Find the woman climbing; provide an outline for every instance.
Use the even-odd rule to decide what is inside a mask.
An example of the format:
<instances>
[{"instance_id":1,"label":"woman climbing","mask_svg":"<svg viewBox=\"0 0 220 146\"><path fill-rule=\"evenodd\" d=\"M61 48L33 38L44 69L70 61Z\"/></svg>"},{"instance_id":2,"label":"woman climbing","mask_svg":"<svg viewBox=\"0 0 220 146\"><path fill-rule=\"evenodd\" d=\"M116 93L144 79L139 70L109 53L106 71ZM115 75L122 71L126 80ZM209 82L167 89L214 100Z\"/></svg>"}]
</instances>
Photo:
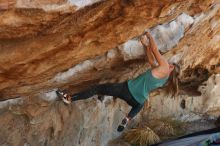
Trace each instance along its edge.
<instances>
[{"instance_id":1,"label":"woman climbing","mask_svg":"<svg viewBox=\"0 0 220 146\"><path fill-rule=\"evenodd\" d=\"M128 122L132 119L139 113L148 97L149 93L156 88L161 87L167 82L167 88L172 95L176 94L178 90L177 77L177 66L174 64L168 63L161 55L151 35L147 31L141 38L141 42L145 48L149 64L151 65L151 68L141 75L136 78L127 81L122 83L106 84L97 85L92 87L88 89L75 94L71 96L64 92L59 90L57 92L58 96L60 96L67 105L74 101L87 99L97 94L114 96L119 98L125 101L132 107L130 111L126 117L122 121L117 130L120 132L127 126ZM149 47L147 44L147 36L149 40ZM156 58L156 63L155 61Z\"/></svg>"}]
</instances>

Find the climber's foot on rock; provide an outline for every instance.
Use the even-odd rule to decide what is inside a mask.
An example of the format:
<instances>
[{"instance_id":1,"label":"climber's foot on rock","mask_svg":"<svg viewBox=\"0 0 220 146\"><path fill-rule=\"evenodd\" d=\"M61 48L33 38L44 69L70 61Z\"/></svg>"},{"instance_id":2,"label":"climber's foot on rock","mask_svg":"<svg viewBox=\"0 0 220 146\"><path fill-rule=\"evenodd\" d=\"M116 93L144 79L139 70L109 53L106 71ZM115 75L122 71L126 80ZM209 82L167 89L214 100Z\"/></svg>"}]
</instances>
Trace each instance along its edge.
<instances>
[{"instance_id":1,"label":"climber's foot on rock","mask_svg":"<svg viewBox=\"0 0 220 146\"><path fill-rule=\"evenodd\" d=\"M62 91L58 89L56 92L58 96L62 99L65 104L70 104L72 100L71 101L71 96L69 95L64 91Z\"/></svg>"}]
</instances>

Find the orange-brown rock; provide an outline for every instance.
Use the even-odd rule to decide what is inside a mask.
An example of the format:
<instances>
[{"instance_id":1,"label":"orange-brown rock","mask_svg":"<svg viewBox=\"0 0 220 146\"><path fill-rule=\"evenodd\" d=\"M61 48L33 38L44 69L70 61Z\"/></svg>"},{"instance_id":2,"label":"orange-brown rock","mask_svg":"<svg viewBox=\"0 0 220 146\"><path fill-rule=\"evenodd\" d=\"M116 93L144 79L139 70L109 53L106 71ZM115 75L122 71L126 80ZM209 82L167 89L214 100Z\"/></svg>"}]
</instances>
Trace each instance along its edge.
<instances>
[{"instance_id":1,"label":"orange-brown rock","mask_svg":"<svg viewBox=\"0 0 220 146\"><path fill-rule=\"evenodd\" d=\"M61 72L85 60L93 58L104 54L107 50L111 49L131 38L142 33L145 28L149 28L156 25L172 19L181 13L186 12L193 15L200 12L205 11L210 8L211 2L208 0L204 1L198 0L194 0L188 1L184 0L178 1L143 1L139 0L135 1L125 1L113 0L100 2L79 10L72 13L59 14L59 12L50 13L37 9L25 9L17 8L2 12L0 24L1 28L0 43L0 80L1 98L7 98L20 95L26 95L39 92L43 89L49 89L59 86L47 82L59 72ZM98 81L105 73L100 76L95 76ZM88 78L85 80L94 81ZM89 76L94 76L91 72ZM78 85L83 79L77 83Z\"/></svg>"},{"instance_id":2,"label":"orange-brown rock","mask_svg":"<svg viewBox=\"0 0 220 146\"><path fill-rule=\"evenodd\" d=\"M145 52L139 41L139 37L147 28L153 36L163 56L171 61L179 62L181 68L180 81L180 95L174 98L169 98L162 89L157 90L151 94L149 99L143 110L132 122L132 126L145 119L170 117L185 121L194 121L198 119L198 123L209 116L218 116L220 112L220 102L219 98L220 78L220 7L218 1L204 0L111 0L104 1L98 0L0 0L0 100L7 100L0 102L0 145L30 145L105 146L113 139L120 135L116 130L118 125L129 110L129 106L123 101L106 96L102 102L94 98L76 102L67 107L56 98L55 90L59 88L68 89L71 94L94 84L110 82L121 82L137 76L149 67L145 59ZM129 145L119 139L110 142L110 145ZM210 121L202 128L206 129L213 126ZM202 129L195 126L187 132Z\"/></svg>"}]
</instances>

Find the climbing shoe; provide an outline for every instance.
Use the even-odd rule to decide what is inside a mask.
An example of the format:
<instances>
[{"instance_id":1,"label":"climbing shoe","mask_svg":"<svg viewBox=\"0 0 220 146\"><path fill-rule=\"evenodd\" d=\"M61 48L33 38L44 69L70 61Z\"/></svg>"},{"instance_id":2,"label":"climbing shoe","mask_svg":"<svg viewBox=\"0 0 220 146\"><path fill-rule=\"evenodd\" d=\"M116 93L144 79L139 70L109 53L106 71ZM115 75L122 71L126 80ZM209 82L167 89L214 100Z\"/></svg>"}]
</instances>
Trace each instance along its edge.
<instances>
[{"instance_id":1,"label":"climbing shoe","mask_svg":"<svg viewBox=\"0 0 220 146\"><path fill-rule=\"evenodd\" d=\"M122 132L125 128L127 125L129 121L129 119L128 118L124 118L121 123L118 127L117 130L118 132Z\"/></svg>"},{"instance_id":2,"label":"climbing shoe","mask_svg":"<svg viewBox=\"0 0 220 146\"><path fill-rule=\"evenodd\" d=\"M64 91L62 91L58 89L56 92L58 96L62 99L65 104L70 104L71 102L71 96L69 95Z\"/></svg>"}]
</instances>

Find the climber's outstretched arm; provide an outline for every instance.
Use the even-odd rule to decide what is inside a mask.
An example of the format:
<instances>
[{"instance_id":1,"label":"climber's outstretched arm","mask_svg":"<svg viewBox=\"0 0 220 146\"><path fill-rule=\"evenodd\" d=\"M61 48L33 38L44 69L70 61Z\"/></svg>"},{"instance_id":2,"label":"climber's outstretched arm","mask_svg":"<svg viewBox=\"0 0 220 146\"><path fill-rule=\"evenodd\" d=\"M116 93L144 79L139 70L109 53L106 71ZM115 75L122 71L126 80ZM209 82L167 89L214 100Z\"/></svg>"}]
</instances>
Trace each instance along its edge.
<instances>
[{"instance_id":1,"label":"climber's outstretched arm","mask_svg":"<svg viewBox=\"0 0 220 146\"><path fill-rule=\"evenodd\" d=\"M151 66L153 68L157 67L157 63L154 56L152 51L149 46L146 48L146 52L148 59L149 63Z\"/></svg>"},{"instance_id":2,"label":"climber's outstretched arm","mask_svg":"<svg viewBox=\"0 0 220 146\"><path fill-rule=\"evenodd\" d=\"M146 43L147 41L147 39L145 35L144 35L142 36L141 37L141 42L145 49L146 49L146 53L148 61L152 68L157 66L156 62L154 61L156 61L152 51L150 48L150 46Z\"/></svg>"},{"instance_id":3,"label":"climber's outstretched arm","mask_svg":"<svg viewBox=\"0 0 220 146\"><path fill-rule=\"evenodd\" d=\"M147 38L148 36L149 42L150 47L149 47L151 50L153 54L156 59L157 63L158 61L159 66L164 66L168 65L168 62L163 57L160 53L156 44L154 40L150 34L151 33L147 32L146 33Z\"/></svg>"},{"instance_id":4,"label":"climber's outstretched arm","mask_svg":"<svg viewBox=\"0 0 220 146\"><path fill-rule=\"evenodd\" d=\"M161 78L165 77L169 75L169 64L165 58L163 58L163 57L160 53L154 40L150 34L150 33L147 32L146 34L149 39L150 47L151 51L152 49L152 53L153 53L155 58L159 65L155 68L152 71L152 72L156 77Z\"/></svg>"}]
</instances>

